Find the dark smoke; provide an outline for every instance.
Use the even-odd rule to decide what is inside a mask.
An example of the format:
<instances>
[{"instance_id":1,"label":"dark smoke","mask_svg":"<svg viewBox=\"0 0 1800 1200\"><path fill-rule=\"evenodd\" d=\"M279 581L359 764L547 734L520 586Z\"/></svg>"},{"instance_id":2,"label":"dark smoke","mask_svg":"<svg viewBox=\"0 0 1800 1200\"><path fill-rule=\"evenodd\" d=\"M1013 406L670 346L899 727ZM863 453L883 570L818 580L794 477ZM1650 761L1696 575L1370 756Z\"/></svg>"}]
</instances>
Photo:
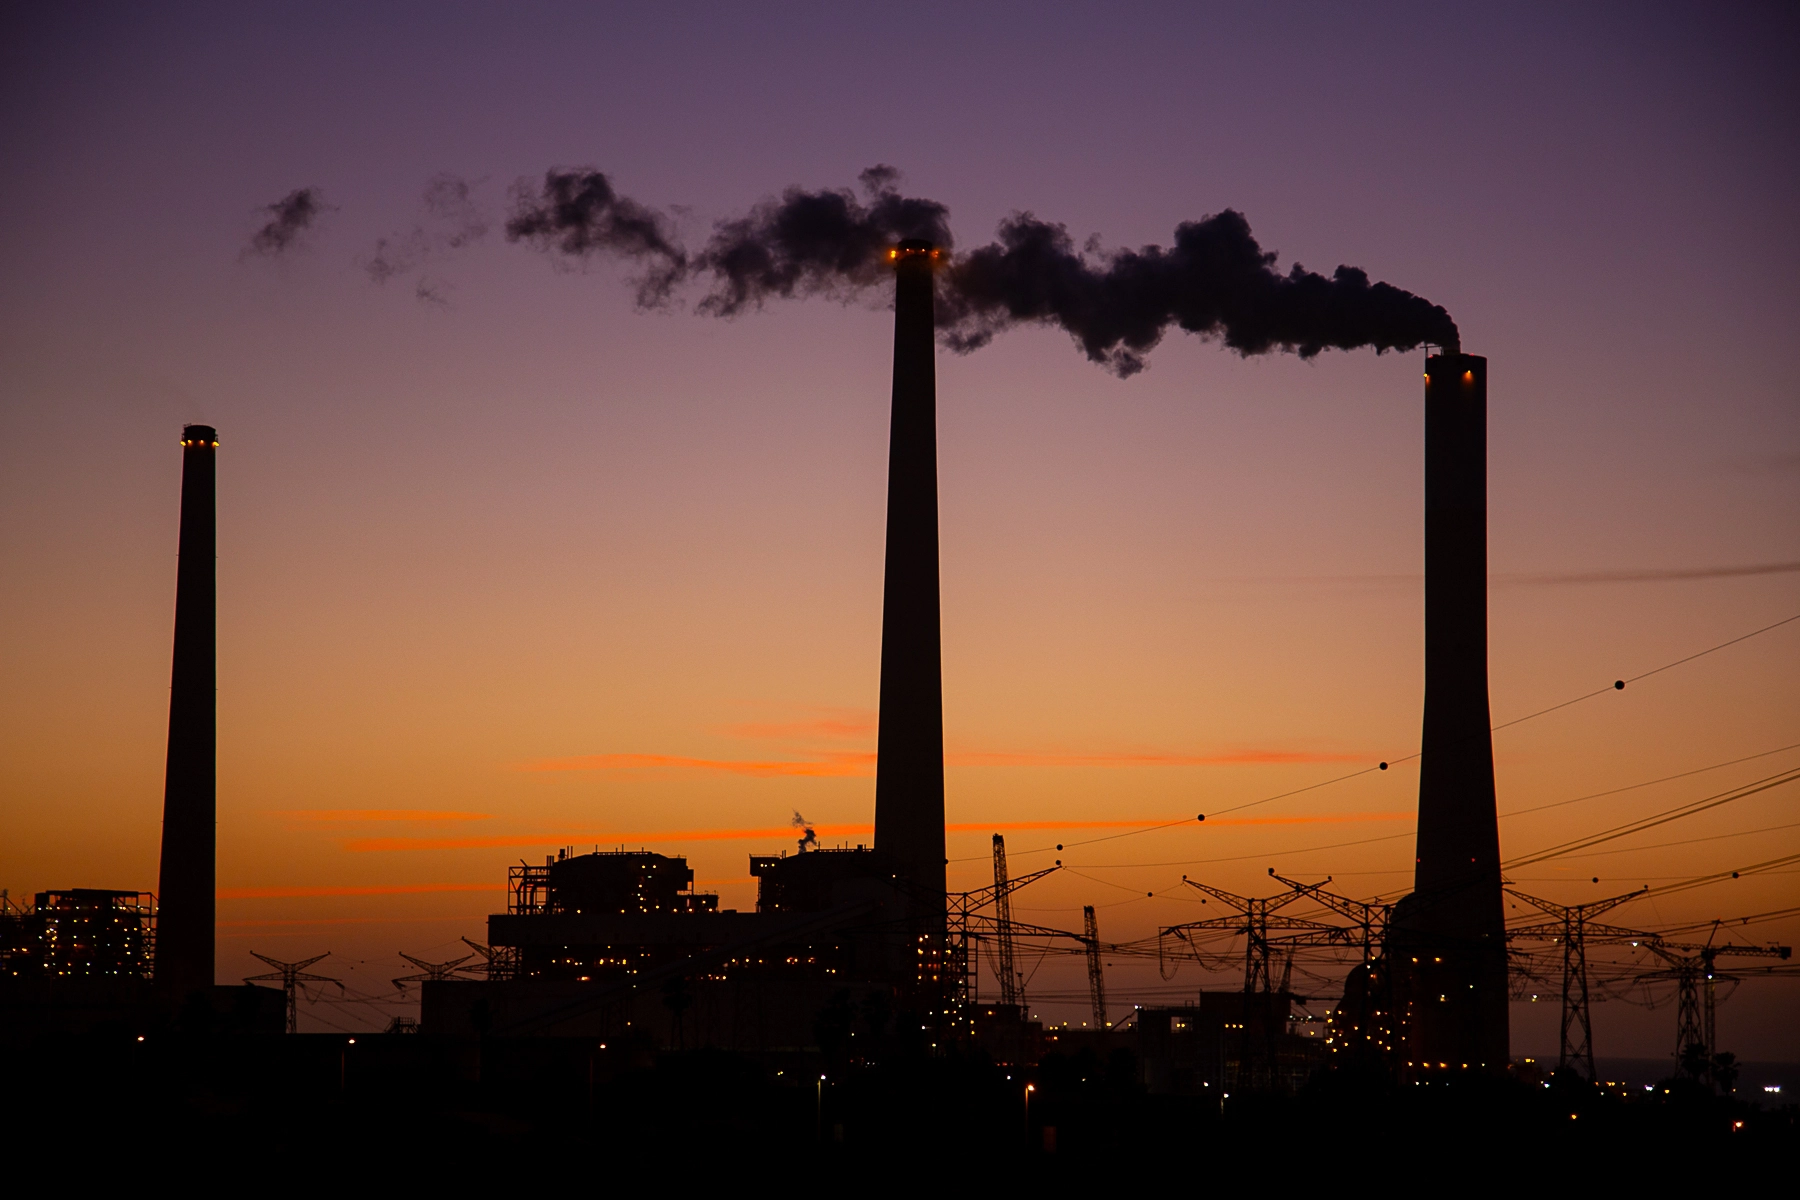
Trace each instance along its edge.
<instances>
[{"instance_id":1,"label":"dark smoke","mask_svg":"<svg viewBox=\"0 0 1800 1200\"><path fill-rule=\"evenodd\" d=\"M1410 350L1429 343L1454 350L1459 344L1457 327L1444 308L1345 265L1324 276L1295 264L1283 274L1254 237L1243 214L1229 210L1177 227L1172 245L1104 253L1091 246L1079 251L1066 228L1020 212L1001 224L995 242L949 259L938 275L938 327L946 346L967 354L1010 327L1026 324L1052 325L1069 333L1089 358L1124 378L1145 368L1146 357L1172 327L1219 340L1242 356L1285 350L1309 358L1329 349ZM713 285L697 309L713 316L733 316L767 301L824 294L846 299L889 280L887 251L906 238L926 238L948 254L954 248L946 205L899 193L897 170L881 164L860 174L861 192L791 188L741 217L718 222L705 248L691 258L679 247L665 217L616 193L599 171L548 171L539 194L521 183L507 236L574 259L607 252L648 263L639 284L639 304L660 305L691 274L709 275Z\"/></svg>"},{"instance_id":2,"label":"dark smoke","mask_svg":"<svg viewBox=\"0 0 1800 1200\"><path fill-rule=\"evenodd\" d=\"M267 256L279 255L298 245L305 234L328 207L317 188L295 189L282 199L260 210L269 214L269 219L252 237L248 248L250 252Z\"/></svg>"},{"instance_id":3,"label":"dark smoke","mask_svg":"<svg viewBox=\"0 0 1800 1200\"><path fill-rule=\"evenodd\" d=\"M940 324L948 345L962 353L981 347L1007 327L1025 323L1052 324L1069 332L1090 359L1125 377L1145 368L1145 356L1171 327L1217 339L1244 356L1280 349L1311 357L1326 349L1411 349L1426 343L1456 347L1457 328L1443 307L1385 283L1373 283L1359 268L1340 266L1329 278L1295 265L1285 275L1275 270L1275 253L1262 251L1242 214L1230 210L1177 227L1173 247L1149 246L1092 260L1075 249L1066 228L1020 213L1001 224L997 241L954 260L942 280Z\"/></svg>"},{"instance_id":4,"label":"dark smoke","mask_svg":"<svg viewBox=\"0 0 1800 1200\"><path fill-rule=\"evenodd\" d=\"M882 164L860 173L865 201L847 189L810 192L790 187L779 200L764 201L743 218L720 222L696 266L713 274L716 288L698 305L701 312L728 317L772 298L820 294L847 295L880 282L886 277L887 251L903 238L926 238L948 252L952 245L946 206L933 201L901 196L896 188L899 172Z\"/></svg>"},{"instance_id":5,"label":"dark smoke","mask_svg":"<svg viewBox=\"0 0 1800 1200\"><path fill-rule=\"evenodd\" d=\"M553 169L546 172L540 187L522 179L514 188L514 210L505 227L508 241L528 241L545 252L583 260L598 255L611 255L641 263L644 271L636 280L638 304L645 307L661 306L689 271L688 257L676 242L669 221L659 213L617 193L605 175L594 169Z\"/></svg>"}]
</instances>

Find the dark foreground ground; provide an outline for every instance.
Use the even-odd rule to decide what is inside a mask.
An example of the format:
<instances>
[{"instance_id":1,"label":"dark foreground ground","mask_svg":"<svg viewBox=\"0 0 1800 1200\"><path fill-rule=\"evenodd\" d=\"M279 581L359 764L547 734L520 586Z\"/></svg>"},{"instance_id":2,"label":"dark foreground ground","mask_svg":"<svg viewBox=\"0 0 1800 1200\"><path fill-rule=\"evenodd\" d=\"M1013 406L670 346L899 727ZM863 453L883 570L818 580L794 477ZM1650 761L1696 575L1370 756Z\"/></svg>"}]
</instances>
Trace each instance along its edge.
<instances>
[{"instance_id":1,"label":"dark foreground ground","mask_svg":"<svg viewBox=\"0 0 1800 1200\"><path fill-rule=\"evenodd\" d=\"M0 1051L9 1114L0 1130L10 1163L59 1164L87 1181L115 1175L224 1181L280 1191L378 1181L613 1180L660 1173L671 1186L704 1177L778 1180L796 1171L855 1169L880 1193L973 1185L964 1169L992 1165L1051 1184L1098 1176L1119 1183L1191 1176L1195 1187L1224 1180L1364 1183L1409 1192L1448 1184L1484 1192L1555 1179L1657 1179L1774 1169L1791 1182L1800 1136L1797 1106L1713 1094L1691 1080L1625 1095L1597 1091L1576 1080L1469 1079L1455 1086L1402 1087L1375 1076L1323 1071L1298 1096L1148 1096L1139 1085L1132 1054L1054 1056L1026 1072L970 1057L832 1066L811 1055L769 1060L708 1051L663 1054L584 1041L443 1039L412 1035L201 1037L61 1037L14 1043Z\"/></svg>"}]
</instances>

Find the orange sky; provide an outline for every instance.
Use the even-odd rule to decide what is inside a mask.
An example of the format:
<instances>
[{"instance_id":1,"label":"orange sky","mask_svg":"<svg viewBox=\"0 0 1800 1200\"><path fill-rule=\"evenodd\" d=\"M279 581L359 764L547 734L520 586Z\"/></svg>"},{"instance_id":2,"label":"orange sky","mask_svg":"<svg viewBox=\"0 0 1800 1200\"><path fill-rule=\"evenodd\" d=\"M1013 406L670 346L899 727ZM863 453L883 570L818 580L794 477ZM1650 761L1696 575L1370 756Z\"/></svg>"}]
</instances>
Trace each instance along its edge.
<instances>
[{"instance_id":1,"label":"orange sky","mask_svg":"<svg viewBox=\"0 0 1800 1200\"><path fill-rule=\"evenodd\" d=\"M502 54L453 20L395 29L379 9L215 19L203 32L147 7L109 41L80 33L8 60L0 229L0 886L156 888L182 422L219 426L219 977L323 951L362 989L385 992L405 953L448 959L482 936L511 862L621 841L682 854L728 908L755 903L746 856L793 849L798 812L831 844L867 841L872 814L891 322L880 302L778 304L734 320L637 311L617 269L557 271L498 232L509 185L554 163L595 163L648 203L680 206L687 238L790 184L844 186L878 160L948 206L963 245L1022 207L1116 247L1166 241L1176 222L1238 207L1286 268L1351 263L1447 305L1489 367L1492 715L1505 723L1800 612L1800 420L1792 358L1800 279L1794 72L1771 35L1711 43L1675 8L1625 23L1570 5L1510 24L1449 7L1397 22L1339 10L1242 9L1231 20L1095 10L1020 26L964 8L936 53L942 80L901 120L890 98L915 90L854 16L680 24L616 13L541 26L508 13ZM1180 876L1265 895L1270 867L1366 896L1407 883L1422 689L1422 383L1416 354L1246 358L1174 333L1129 381L1095 368L1059 332L1025 328L939 365L944 692L952 886L982 884L999 829L1019 871L1066 864L1017 898L1021 918L1068 929L1094 903L1104 937L1141 938L1196 911ZM1800 622L1496 734L1502 849L1509 859L1800 763L1800 749L1630 791L1613 790L1800 743ZM1519 872L1520 885L1569 903L1800 851L1792 786ZM422 183L445 169L466 174L497 223L487 239L439 266L444 304L372 280L359 262L418 219ZM1662 925L1781 908L1800 893L1794 873L1769 873L1636 903L1615 916ZM1800 1059L1794 983L1747 984L1721 1011L1728 1044L1751 1057ZM304 253L273 263L242 255L260 205L309 184L334 205ZM1602 1045L1662 1054L1674 1013L1607 1003ZM1079 1014L1080 964L1051 957L1032 986L1052 1014ZM1117 998L1230 979L1120 962ZM1555 1015L1525 1006L1515 1050L1555 1049ZM1468 86L1445 92L1416 63L1452 51ZM1749 931L1800 943L1796 920Z\"/></svg>"}]
</instances>

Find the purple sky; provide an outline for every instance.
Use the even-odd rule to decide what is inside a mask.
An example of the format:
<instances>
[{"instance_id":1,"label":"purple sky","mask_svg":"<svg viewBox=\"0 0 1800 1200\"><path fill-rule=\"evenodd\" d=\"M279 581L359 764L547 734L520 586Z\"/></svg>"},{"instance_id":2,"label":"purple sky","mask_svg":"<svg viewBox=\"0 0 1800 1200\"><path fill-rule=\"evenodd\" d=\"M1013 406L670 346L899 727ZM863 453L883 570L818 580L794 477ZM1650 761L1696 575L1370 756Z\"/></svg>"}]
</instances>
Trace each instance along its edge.
<instances>
[{"instance_id":1,"label":"purple sky","mask_svg":"<svg viewBox=\"0 0 1800 1200\"><path fill-rule=\"evenodd\" d=\"M965 248L1022 208L1113 247L1168 241L1177 222L1236 207L1283 266L1353 266L1447 306L1490 369L1491 565L1502 576L1788 564L1800 559L1800 406L1792 357L1800 305L1799 19L1790 6L1147 5L657 6L16 6L0 19L0 596L4 596L0 885L154 887L181 422L221 428L221 887L289 892L497 881L518 848L360 852L320 812L476 812L495 840L781 826L796 807L822 823L867 823L872 781L712 773L531 774L519 764L590 754L657 754L741 762L828 753L875 705L889 325L878 304L783 304L730 321L634 311L621 268L567 271L499 235L509 187L554 165L594 165L640 202L672 208L687 243L785 185L845 186L878 161L901 168L907 191L944 201ZM966 755L1267 752L1398 758L1416 748L1420 677L1420 364L1417 355L1241 358L1177 334L1128 382L1088 364L1060 332L1023 330L968 358L940 354L947 738ZM1503 812L1800 743L1799 624L1586 713L1497 740ZM1494 714L1501 721L1800 612L1800 573L1671 582L1497 586L1493 602ZM1332 766L1206 768L952 767L952 822L1159 818L1304 785ZM498 896L421 893L223 901L221 973L234 978L251 947L292 958L330 947L379 983L398 949L443 957ZM1773 793L1675 829L1720 841L1584 861L1529 885L1569 902L1795 851L1791 794ZM427 180L451 171L496 221L485 238L381 286L364 269L379 240L414 228ZM1094 859L1089 878L1047 882L1031 919L1072 924L1082 904L1164 888L1217 845L1187 833ZM1226 830L1230 849L1372 892L1404 883L1405 841L1286 860L1320 831ZM1748 985L1720 1020L1740 1056L1800 1058L1787 981ZM1509 856L1704 794L1711 776L1502 831ZM263 205L312 186L332 205L307 241L276 257L244 256ZM1788 875L1737 895L1700 890L1639 921L1672 922L1775 908L1795 894ZM1280 810L1330 820L1406 812L1415 775ZM1601 1053L1663 1053L1674 1014L1607 1004ZM751 902L742 841L675 843L735 906ZM1185 916L1173 898L1101 910L1121 938ZM1515 1052L1554 1050L1554 1019L1519 1013ZM1216 867L1220 887L1257 891L1261 859ZM826 741L784 744L766 729L811 723ZM1793 942L1796 921L1751 931Z\"/></svg>"}]
</instances>

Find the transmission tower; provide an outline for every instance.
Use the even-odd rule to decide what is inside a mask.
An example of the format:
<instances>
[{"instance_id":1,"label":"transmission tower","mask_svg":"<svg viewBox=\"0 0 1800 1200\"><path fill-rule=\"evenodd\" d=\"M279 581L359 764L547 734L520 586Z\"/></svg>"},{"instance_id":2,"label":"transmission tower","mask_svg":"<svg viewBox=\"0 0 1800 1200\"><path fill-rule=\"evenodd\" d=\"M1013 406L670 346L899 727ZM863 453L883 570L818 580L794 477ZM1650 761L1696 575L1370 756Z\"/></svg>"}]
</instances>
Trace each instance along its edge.
<instances>
[{"instance_id":1,"label":"transmission tower","mask_svg":"<svg viewBox=\"0 0 1800 1200\"><path fill-rule=\"evenodd\" d=\"M483 959L483 968L462 968L471 971L484 968L489 980L509 979L517 976L519 957L517 948L489 947L473 941L465 936L461 940Z\"/></svg>"},{"instance_id":2,"label":"transmission tower","mask_svg":"<svg viewBox=\"0 0 1800 1200\"><path fill-rule=\"evenodd\" d=\"M1716 1036L1716 982L1719 977L1714 961L1721 956L1789 959L1791 946L1765 946L1713 945L1710 938L1719 932L1715 921L1713 933L1705 945L1691 945L1648 942L1646 948L1670 965L1661 976L1675 978L1678 990L1676 1056L1686 1062L1691 1056L1701 1059L1701 1076L1710 1085L1715 1082Z\"/></svg>"},{"instance_id":3,"label":"transmission tower","mask_svg":"<svg viewBox=\"0 0 1800 1200\"><path fill-rule=\"evenodd\" d=\"M946 897L947 940L949 961L948 977L951 982L953 1004L965 1006L976 1003L978 989L979 950L971 954L971 943L977 946L983 937L997 941L998 917L981 911L992 905L998 910L997 900L1063 868L1056 866L1006 880L1004 886L989 885L967 892L951 892ZM1076 937L1061 931L1031 929L1033 936ZM1019 924L1011 920L1008 905L1006 925L1015 936L1022 930Z\"/></svg>"},{"instance_id":4,"label":"transmission tower","mask_svg":"<svg viewBox=\"0 0 1800 1200\"><path fill-rule=\"evenodd\" d=\"M402 992L408 983L442 981L456 978L459 972L469 972L485 969L485 965L480 967L466 967L462 965L476 956L472 954L435 964L400 951L400 956L420 969L419 973L396 978L391 982Z\"/></svg>"},{"instance_id":5,"label":"transmission tower","mask_svg":"<svg viewBox=\"0 0 1800 1200\"><path fill-rule=\"evenodd\" d=\"M1094 905L1088 905L1083 908L1087 963L1095 1029L1104 1029L1109 1027L1101 951Z\"/></svg>"},{"instance_id":6,"label":"transmission tower","mask_svg":"<svg viewBox=\"0 0 1800 1200\"><path fill-rule=\"evenodd\" d=\"M308 973L304 969L329 956L330 952L295 962L283 962L252 951L252 956L275 968L274 972L245 977L243 982L280 981L285 992L287 1011L287 1034L297 1033L297 1005L298 985L307 982L331 983L337 986L341 994L345 990L342 982L334 978Z\"/></svg>"},{"instance_id":7,"label":"transmission tower","mask_svg":"<svg viewBox=\"0 0 1800 1200\"><path fill-rule=\"evenodd\" d=\"M1570 906L1556 904L1506 886L1506 893L1552 917L1551 921L1513 927L1506 932L1509 939L1540 938L1562 944L1561 1035L1558 1070L1577 1069L1592 1083L1597 1077L1593 1045L1589 987L1585 951L1588 941L1609 944L1648 944L1654 950L1655 935L1594 922L1592 918L1641 896L1648 887L1599 901Z\"/></svg>"},{"instance_id":8,"label":"transmission tower","mask_svg":"<svg viewBox=\"0 0 1800 1200\"><path fill-rule=\"evenodd\" d=\"M1274 1082L1278 1030L1274 1016L1277 995L1271 970L1272 945L1271 930L1281 931L1286 935L1276 940L1286 946L1351 944L1356 931L1321 922L1274 914L1281 908L1311 893L1299 885L1285 893L1270 897L1244 897L1183 877L1184 884L1236 910L1232 915L1163 928L1160 935L1173 934L1195 948L1190 933L1213 932L1244 935L1246 939L1240 1050L1242 1080L1247 1086L1257 1083L1252 1068L1256 1055L1251 1030L1253 1013L1260 1007L1263 1012L1264 1057L1268 1083Z\"/></svg>"},{"instance_id":9,"label":"transmission tower","mask_svg":"<svg viewBox=\"0 0 1800 1200\"><path fill-rule=\"evenodd\" d=\"M1023 1015L1025 1003L1023 981L1016 971L1013 926L1011 914L1006 853L1003 836L997 833L992 836L993 865L996 914L996 972L999 982L1002 1004L1018 1006Z\"/></svg>"}]
</instances>

